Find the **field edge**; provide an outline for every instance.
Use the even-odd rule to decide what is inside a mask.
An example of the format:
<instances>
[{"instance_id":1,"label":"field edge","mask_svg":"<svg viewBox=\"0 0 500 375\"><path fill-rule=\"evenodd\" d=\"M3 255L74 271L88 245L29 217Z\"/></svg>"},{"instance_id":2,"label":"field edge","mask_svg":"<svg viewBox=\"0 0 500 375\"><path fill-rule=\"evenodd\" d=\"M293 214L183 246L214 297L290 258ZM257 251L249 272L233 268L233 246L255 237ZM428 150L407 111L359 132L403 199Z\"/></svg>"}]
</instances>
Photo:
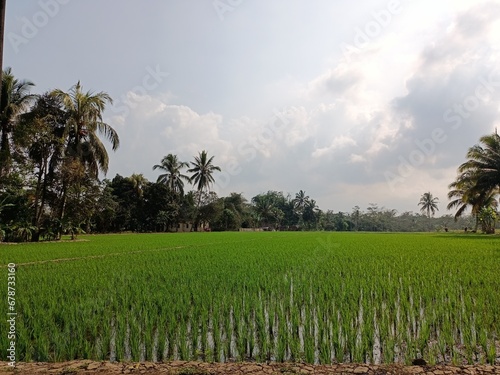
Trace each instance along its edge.
<instances>
[{"instance_id":1,"label":"field edge","mask_svg":"<svg viewBox=\"0 0 500 375\"><path fill-rule=\"evenodd\" d=\"M425 375L464 374L472 375L493 374L500 374L500 366L484 365L475 365L453 366L445 365L423 366L407 366L396 364L372 365L351 363L347 364L317 365L290 362L280 363L272 362L264 363L248 362L214 363L191 361L174 361L162 363L142 362L114 362L104 361L100 362L87 360L73 360L75 361L48 363L44 362L16 363L15 367L9 366L8 362L0 362L0 373L23 374L85 375L90 374L146 374L150 375L163 374L181 375L242 374L366 374L370 375L399 374L421 374Z\"/></svg>"}]
</instances>

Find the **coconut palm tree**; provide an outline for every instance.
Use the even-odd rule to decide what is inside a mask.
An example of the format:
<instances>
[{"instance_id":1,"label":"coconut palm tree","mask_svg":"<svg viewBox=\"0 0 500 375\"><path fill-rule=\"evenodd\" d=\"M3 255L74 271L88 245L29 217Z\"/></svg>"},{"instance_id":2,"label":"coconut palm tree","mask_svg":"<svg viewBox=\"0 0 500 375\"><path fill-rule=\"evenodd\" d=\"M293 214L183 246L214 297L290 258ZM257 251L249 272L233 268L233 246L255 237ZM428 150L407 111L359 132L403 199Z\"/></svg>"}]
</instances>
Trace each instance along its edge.
<instances>
[{"instance_id":1,"label":"coconut palm tree","mask_svg":"<svg viewBox=\"0 0 500 375\"><path fill-rule=\"evenodd\" d=\"M5 23L6 0L0 0L0 94L1 95L2 76L3 62L4 37ZM0 100L1 100L1 96L0 96Z\"/></svg>"},{"instance_id":2,"label":"coconut palm tree","mask_svg":"<svg viewBox=\"0 0 500 375\"><path fill-rule=\"evenodd\" d=\"M66 141L66 156L72 159L76 159L82 164L92 177L97 178L99 172L107 173L108 168L109 158L105 147L98 135L99 132L111 143L113 152L119 147L119 138L117 132L109 125L103 121L102 116L107 104L112 104L112 98L105 92L94 93L89 91L83 93L80 81L67 92L60 90L55 90L50 94L61 100L64 109L68 114L69 118L67 121L64 134Z\"/></svg>"},{"instance_id":3,"label":"coconut palm tree","mask_svg":"<svg viewBox=\"0 0 500 375\"><path fill-rule=\"evenodd\" d=\"M87 176L97 180L99 172L107 173L109 158L106 148L99 137L100 132L111 144L114 152L119 146L119 138L117 132L109 125L103 121L102 116L107 103L113 103L111 98L106 92L83 92L80 81L67 92L60 90L51 91L52 96L58 99L67 115L63 136L65 143L65 151L62 169L62 189L59 213L59 219L63 219L67 193L69 185L81 183Z\"/></svg>"},{"instance_id":4,"label":"coconut palm tree","mask_svg":"<svg viewBox=\"0 0 500 375\"><path fill-rule=\"evenodd\" d=\"M205 190L209 191L211 186L215 181L213 175L214 171L221 171L220 167L213 165L214 156L209 158L207 153L204 149L196 158L195 156L195 161L191 163L192 168L186 172L194 174L190 178L191 183L196 186L198 197L197 207L198 217L194 226L198 227L199 221L200 207L203 191Z\"/></svg>"},{"instance_id":5,"label":"coconut palm tree","mask_svg":"<svg viewBox=\"0 0 500 375\"><path fill-rule=\"evenodd\" d=\"M299 220L298 224L299 226L303 226L305 221L306 221L304 217L305 210L309 203L309 196L306 195L305 191L301 190L295 195L295 198L290 202L292 203L295 214L299 216Z\"/></svg>"},{"instance_id":6,"label":"coconut palm tree","mask_svg":"<svg viewBox=\"0 0 500 375\"><path fill-rule=\"evenodd\" d=\"M3 73L2 78L0 108L0 178L6 175L10 172L12 139L12 134L19 115L28 108L29 105L36 96L30 93L30 89L35 85L31 82L26 80L19 80L14 77L12 73L11 68L7 68Z\"/></svg>"},{"instance_id":7,"label":"coconut palm tree","mask_svg":"<svg viewBox=\"0 0 500 375\"><path fill-rule=\"evenodd\" d=\"M437 205L439 200L437 197L433 197L433 195L429 192L426 193L424 193L421 197L418 205L421 206L420 212L425 213L430 220L431 216L431 212L433 217L435 213L435 212L439 210Z\"/></svg>"},{"instance_id":8,"label":"coconut palm tree","mask_svg":"<svg viewBox=\"0 0 500 375\"><path fill-rule=\"evenodd\" d=\"M135 173L128 177L128 178L132 183L134 191L137 197L139 197L139 198L143 196L143 190L144 186L148 183L148 181L141 172L141 174L135 174Z\"/></svg>"},{"instance_id":9,"label":"coconut palm tree","mask_svg":"<svg viewBox=\"0 0 500 375\"><path fill-rule=\"evenodd\" d=\"M304 223L306 223L309 228L316 225L320 215L320 210L315 200L313 199L309 199L311 200L308 200L303 210L302 216Z\"/></svg>"},{"instance_id":10,"label":"coconut palm tree","mask_svg":"<svg viewBox=\"0 0 500 375\"><path fill-rule=\"evenodd\" d=\"M465 172L457 177L457 179L452 183L447 186L450 190L448 193L448 197L451 201L448 203L447 208L449 210L457 208L457 210L454 217L455 221L462 216L469 206L471 206L473 211L475 204L474 200L471 196L471 190L475 185L475 181L471 178L469 173Z\"/></svg>"},{"instance_id":11,"label":"coconut palm tree","mask_svg":"<svg viewBox=\"0 0 500 375\"><path fill-rule=\"evenodd\" d=\"M268 222L272 215L272 213L275 208L274 203L269 195L260 194L252 198L251 203L252 201L253 207L252 205L253 210L256 214L258 221L260 225L269 224Z\"/></svg>"},{"instance_id":12,"label":"coconut palm tree","mask_svg":"<svg viewBox=\"0 0 500 375\"><path fill-rule=\"evenodd\" d=\"M303 190L300 190L292 201L294 208L298 213L302 213L307 205L309 204L309 196L307 196Z\"/></svg>"},{"instance_id":13,"label":"coconut palm tree","mask_svg":"<svg viewBox=\"0 0 500 375\"><path fill-rule=\"evenodd\" d=\"M319 207L314 199L311 199L307 202L306 207L307 208L308 208L312 210L312 211L316 213L319 212Z\"/></svg>"},{"instance_id":14,"label":"coconut palm tree","mask_svg":"<svg viewBox=\"0 0 500 375\"><path fill-rule=\"evenodd\" d=\"M475 178L475 185L474 190L484 193L491 190L496 190L500 188L500 137L496 131L493 134L484 136L480 138L480 144L476 144L468 150L467 155L468 160L458 168L458 173L468 173Z\"/></svg>"},{"instance_id":15,"label":"coconut palm tree","mask_svg":"<svg viewBox=\"0 0 500 375\"><path fill-rule=\"evenodd\" d=\"M180 162L176 155L169 154L161 160L161 164L154 165L153 170L159 169L167 173L165 173L160 175L157 180L157 183L161 183L166 185L172 192L180 194L182 196L184 193L184 181L190 182L190 178L187 176L181 173L181 169L189 166L189 162Z\"/></svg>"},{"instance_id":16,"label":"coconut palm tree","mask_svg":"<svg viewBox=\"0 0 500 375\"><path fill-rule=\"evenodd\" d=\"M498 204L496 197L497 194L495 189L493 189L482 191L476 189L477 182L475 176L468 171L465 171L457 177L456 181L455 181L448 186L450 190L447 197L451 200L447 207L448 211L454 208L458 208L455 214L455 221L460 217L461 217L468 207L471 207L471 212L476 221L475 228L476 231L479 224L479 220L478 213L484 208L492 207L496 208Z\"/></svg>"},{"instance_id":17,"label":"coconut palm tree","mask_svg":"<svg viewBox=\"0 0 500 375\"><path fill-rule=\"evenodd\" d=\"M207 153L204 149L196 158L195 156L195 161L191 163L192 168L186 172L193 174L190 179L193 184L196 185L196 188L199 194L198 203L199 206L201 199L201 193L205 190L209 190L211 185L215 182L213 175L214 171L221 171L220 167L213 165L214 156L209 158Z\"/></svg>"}]
</instances>

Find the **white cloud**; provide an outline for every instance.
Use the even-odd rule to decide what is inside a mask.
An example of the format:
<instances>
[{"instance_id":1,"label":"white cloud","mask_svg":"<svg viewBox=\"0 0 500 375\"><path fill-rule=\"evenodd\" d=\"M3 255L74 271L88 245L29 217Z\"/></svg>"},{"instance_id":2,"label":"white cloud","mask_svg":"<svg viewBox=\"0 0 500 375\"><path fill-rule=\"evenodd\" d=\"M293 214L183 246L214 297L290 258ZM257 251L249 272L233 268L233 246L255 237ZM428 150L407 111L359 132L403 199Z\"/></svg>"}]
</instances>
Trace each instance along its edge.
<instances>
[{"instance_id":1,"label":"white cloud","mask_svg":"<svg viewBox=\"0 0 500 375\"><path fill-rule=\"evenodd\" d=\"M74 27L93 7L76 2L65 9L66 17L57 18L17 56L6 50L6 64L13 65L15 74L33 80L43 88L68 87L80 78L86 87L116 93L117 104L107 113L106 121L116 128L121 138L121 148L110 159L110 173L142 172L153 181L157 175L152 169L167 153L174 153L187 162L203 148L216 157L214 162L227 171L234 162L238 167L218 193L242 192L249 198L258 192L274 188L293 193L303 188L325 208L348 210L353 206L376 202L387 207L414 207L421 193L430 190L444 201L447 187L468 147L499 124L500 86L475 110L462 117L459 129L443 119L443 114L473 94L481 76L487 76L500 59L500 1L454 0L401 2L401 9L381 31L347 60L342 53L342 43L352 43L356 28L364 29L374 12L387 7L387 2L366 1L338 6L322 0L313 8L297 1L270 3L257 2L240 7L222 23L210 6L193 10L180 1L152 4L137 19L137 5L121 5L120 21L110 16L119 2L111 0L102 8L102 19L83 35ZM434 130L443 129L447 141L437 144L402 182L395 193L389 194L384 172L397 173L403 159L408 161L413 152L422 152L418 145L431 138ZM145 96L129 88L138 86L145 66L160 66L171 75ZM8 10L12 19L23 16L21 2L13 2ZM126 26L133 21L142 25L132 32ZM27 56L52 56L33 63ZM131 52L129 40L143 41ZM68 50L59 50L58 45L68 45ZM259 28L253 27L259 14ZM282 12L286 5L291 12ZM305 27L297 28L299 20ZM117 32L107 32L112 26Z\"/></svg>"},{"instance_id":2,"label":"white cloud","mask_svg":"<svg viewBox=\"0 0 500 375\"><path fill-rule=\"evenodd\" d=\"M367 161L367 159L363 156L358 154L354 154L354 153L350 155L350 161L353 163L362 163Z\"/></svg>"},{"instance_id":3,"label":"white cloud","mask_svg":"<svg viewBox=\"0 0 500 375\"><path fill-rule=\"evenodd\" d=\"M335 137L331 143L328 147L319 148L313 151L312 156L314 158L319 158L327 156L337 149L346 148L344 147L352 146L356 145L356 141L348 136L340 135L342 136Z\"/></svg>"}]
</instances>

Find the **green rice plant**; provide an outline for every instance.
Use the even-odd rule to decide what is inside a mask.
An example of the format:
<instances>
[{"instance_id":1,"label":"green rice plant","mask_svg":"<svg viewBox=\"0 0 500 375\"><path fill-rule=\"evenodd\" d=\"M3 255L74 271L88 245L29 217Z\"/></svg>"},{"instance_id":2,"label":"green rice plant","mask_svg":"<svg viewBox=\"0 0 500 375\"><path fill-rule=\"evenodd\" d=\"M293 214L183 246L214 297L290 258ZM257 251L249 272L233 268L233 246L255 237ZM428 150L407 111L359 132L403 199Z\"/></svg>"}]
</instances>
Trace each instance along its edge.
<instances>
[{"instance_id":1,"label":"green rice plant","mask_svg":"<svg viewBox=\"0 0 500 375\"><path fill-rule=\"evenodd\" d=\"M484 361L493 362L492 345L500 331L500 284L497 267L491 260L491 249L499 246L495 238L431 234L391 234L335 233L336 248L327 244L317 248L318 239L333 235L325 233L198 233L179 236L166 234L95 236L82 236L87 242L26 244L1 249L0 261L18 263L18 311L23 318L17 321L19 358L54 360L85 358L101 360L111 356L111 346L116 360L134 359L163 360L181 358L219 361L221 357L265 361L271 358L327 363L334 357L336 361L373 361L374 337L379 336L383 362L394 362L397 347L405 361L417 354L430 358L440 350L439 357L473 363L482 360L476 354L479 345ZM6 346L6 335L0 335L0 344ZM6 322L0 321L0 330L7 331ZM6 299L6 291L0 288L0 298ZM463 354L455 350L463 345Z\"/></svg>"},{"instance_id":2,"label":"green rice plant","mask_svg":"<svg viewBox=\"0 0 500 375\"><path fill-rule=\"evenodd\" d=\"M115 314L115 326L116 336L115 340L116 360L120 361L125 359L125 349L126 341L127 333L126 335L127 329L127 320L125 315L119 314Z\"/></svg>"},{"instance_id":3,"label":"green rice plant","mask_svg":"<svg viewBox=\"0 0 500 375\"><path fill-rule=\"evenodd\" d=\"M143 334L143 330L141 321L134 310L132 310L128 317L128 323L130 331L129 340L131 359L136 362L140 361L140 348Z\"/></svg>"},{"instance_id":4,"label":"green rice plant","mask_svg":"<svg viewBox=\"0 0 500 375\"><path fill-rule=\"evenodd\" d=\"M279 319L277 317L276 321L279 321L278 325L277 330L277 345L275 349L275 356L277 362L283 362L285 361L287 346L287 342L289 342L288 331L286 324L286 319L283 313Z\"/></svg>"},{"instance_id":5,"label":"green rice plant","mask_svg":"<svg viewBox=\"0 0 500 375\"><path fill-rule=\"evenodd\" d=\"M497 364L496 363L496 357L497 357L495 341L493 339L489 339L487 345L486 349L487 363L491 365Z\"/></svg>"}]
</instances>

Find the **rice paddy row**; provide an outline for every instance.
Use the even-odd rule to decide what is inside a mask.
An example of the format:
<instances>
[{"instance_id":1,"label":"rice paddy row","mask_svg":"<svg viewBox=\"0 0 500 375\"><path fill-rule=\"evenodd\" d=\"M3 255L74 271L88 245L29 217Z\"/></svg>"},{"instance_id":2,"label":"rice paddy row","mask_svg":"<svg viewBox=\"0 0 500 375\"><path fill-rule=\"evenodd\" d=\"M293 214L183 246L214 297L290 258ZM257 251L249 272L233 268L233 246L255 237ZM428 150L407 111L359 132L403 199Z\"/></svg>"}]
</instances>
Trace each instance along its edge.
<instances>
[{"instance_id":1,"label":"rice paddy row","mask_svg":"<svg viewBox=\"0 0 500 375\"><path fill-rule=\"evenodd\" d=\"M495 237L425 234L299 233L212 233L90 236L86 242L7 246L0 247L0 259L3 265L17 263L16 304L17 308L16 339L18 361L61 361L73 359L159 361L174 359L216 361L251 360L262 361L305 361L309 363L354 362L380 363L409 362L419 356L431 363L498 363L500 335L500 239ZM7 313L7 288L6 284L0 295ZM8 348L7 334L1 334L1 348ZM4 318L0 325L1 332L8 332L7 322ZM7 359L3 349L1 359Z\"/></svg>"}]
</instances>

